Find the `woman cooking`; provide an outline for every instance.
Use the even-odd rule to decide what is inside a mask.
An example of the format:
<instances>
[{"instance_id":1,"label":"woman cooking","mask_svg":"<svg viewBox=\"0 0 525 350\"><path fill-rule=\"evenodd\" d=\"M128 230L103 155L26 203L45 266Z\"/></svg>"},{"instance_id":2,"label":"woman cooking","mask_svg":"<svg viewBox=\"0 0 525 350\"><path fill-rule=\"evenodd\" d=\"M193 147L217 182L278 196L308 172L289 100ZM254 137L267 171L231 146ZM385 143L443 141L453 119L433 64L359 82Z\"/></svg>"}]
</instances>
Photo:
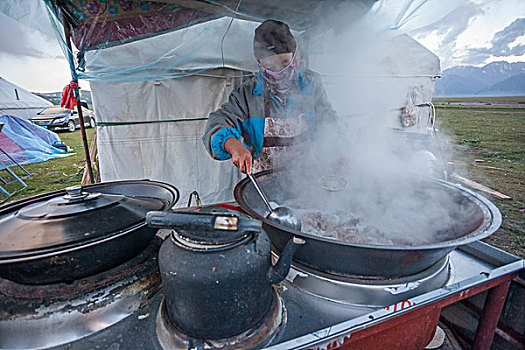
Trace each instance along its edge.
<instances>
[{"instance_id":1,"label":"woman cooking","mask_svg":"<svg viewBox=\"0 0 525 350\"><path fill-rule=\"evenodd\" d=\"M255 29L254 54L259 64L259 71L257 75L243 84L231 94L228 101L222 105L220 109L210 114L203 140L208 151L215 159L222 160L232 159L233 164L242 172L250 174L281 167L291 158L300 145L311 139L320 124L328 125L336 120L336 115L329 102L323 85L319 75L309 70L302 70L297 67L297 43L286 23L268 19Z\"/></svg>"}]
</instances>

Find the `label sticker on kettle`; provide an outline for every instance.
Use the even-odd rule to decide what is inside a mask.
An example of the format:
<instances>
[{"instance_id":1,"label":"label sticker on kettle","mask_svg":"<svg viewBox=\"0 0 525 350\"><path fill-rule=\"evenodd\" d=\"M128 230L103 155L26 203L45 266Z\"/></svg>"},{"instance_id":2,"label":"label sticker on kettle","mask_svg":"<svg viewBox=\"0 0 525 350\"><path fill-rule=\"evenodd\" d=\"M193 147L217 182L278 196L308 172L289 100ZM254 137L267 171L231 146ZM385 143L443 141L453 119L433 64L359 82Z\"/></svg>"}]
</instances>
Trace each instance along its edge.
<instances>
[{"instance_id":1,"label":"label sticker on kettle","mask_svg":"<svg viewBox=\"0 0 525 350\"><path fill-rule=\"evenodd\" d=\"M215 220L214 227L214 229L225 230L238 230L238 219L237 217L225 216L217 216Z\"/></svg>"}]
</instances>

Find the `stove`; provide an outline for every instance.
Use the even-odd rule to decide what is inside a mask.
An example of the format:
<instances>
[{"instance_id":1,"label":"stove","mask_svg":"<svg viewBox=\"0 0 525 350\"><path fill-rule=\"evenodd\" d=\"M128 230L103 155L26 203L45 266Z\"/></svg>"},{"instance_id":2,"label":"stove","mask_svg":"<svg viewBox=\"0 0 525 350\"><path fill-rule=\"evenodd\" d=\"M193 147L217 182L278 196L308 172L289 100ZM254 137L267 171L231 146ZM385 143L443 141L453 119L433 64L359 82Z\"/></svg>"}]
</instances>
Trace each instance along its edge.
<instances>
[{"instance_id":1,"label":"stove","mask_svg":"<svg viewBox=\"0 0 525 350\"><path fill-rule=\"evenodd\" d=\"M291 271L281 293L288 310L288 323L285 331L279 339L271 344L267 349L334 349L346 342L357 332L380 325L428 306L436 305L449 297L466 298L478 288L493 283L499 279L506 278L524 269L525 261L482 242L476 242L456 249L448 255L448 279L441 287L418 291L407 288L389 299L382 305L355 304L353 298L348 303L348 298L319 296L304 288ZM435 278L437 284L446 274L438 272ZM384 292L389 294L393 285L385 285ZM439 271L438 265L428 270ZM307 275L306 279L318 276ZM387 294L378 292L379 297Z\"/></svg>"},{"instance_id":2,"label":"stove","mask_svg":"<svg viewBox=\"0 0 525 350\"><path fill-rule=\"evenodd\" d=\"M161 285L157 261L157 252L162 242L162 238L155 238L141 253L122 265L96 275L71 282L45 285L28 285L20 284L0 278L0 348L34 349L51 347L68 342L72 342L100 331L122 320L146 304L148 299L158 291Z\"/></svg>"},{"instance_id":3,"label":"stove","mask_svg":"<svg viewBox=\"0 0 525 350\"><path fill-rule=\"evenodd\" d=\"M419 284L411 278L391 283L375 284L370 287L367 282L360 286L356 281L331 281L327 276L307 269L302 266L294 266L286 280L279 284L276 289L285 310L286 323L264 348L275 350L280 349L319 349L336 348L335 344L342 344L349 339L353 333L375 326L427 305L433 304L453 295L467 296L470 290L523 269L525 261L481 242L477 242L452 251L445 260L434 266L422 275ZM163 289L161 288L150 298L144 297L140 308L136 307L128 312L128 316L118 322L87 335L80 339L58 346L52 349L91 349L95 348L115 350L132 349L152 349L159 350L173 345L173 341L159 336L159 318L162 319ZM373 298L366 299L365 290L374 290L380 298L386 298L379 302ZM185 343L186 349L204 349L203 344L191 344ZM3 328L1 336L4 346L6 334ZM320 288L332 284L334 288ZM344 294L343 289L348 287L348 292ZM434 281L427 285L426 279ZM434 284L444 284L437 288Z\"/></svg>"},{"instance_id":4,"label":"stove","mask_svg":"<svg viewBox=\"0 0 525 350\"><path fill-rule=\"evenodd\" d=\"M339 304L359 307L374 308L381 307L397 302L400 296L408 298L434 290L442 287L450 280L453 269L449 256L447 256L428 269L415 275L399 278L381 279L359 276L341 276L317 271L297 263L293 263L293 267L287 278L288 282L301 291L312 296Z\"/></svg>"},{"instance_id":5,"label":"stove","mask_svg":"<svg viewBox=\"0 0 525 350\"><path fill-rule=\"evenodd\" d=\"M400 318L453 297L466 297L480 286L493 285L501 279L515 274L524 268L523 260L481 242L476 242L456 249L425 271L418 274L397 279L377 279L360 276L338 276L320 272L294 262L286 279L274 287L272 309L257 326L236 337L214 341L200 342L177 331L167 319L164 291L160 284L156 255L163 240L169 232L161 230L155 240L138 256L115 269L68 284L45 286L26 286L0 279L0 348L103 349L117 350L132 349L231 349L244 348L287 349L333 349L344 345L358 333ZM428 334L420 337L422 342L427 341Z\"/></svg>"},{"instance_id":6,"label":"stove","mask_svg":"<svg viewBox=\"0 0 525 350\"><path fill-rule=\"evenodd\" d=\"M164 350L205 349L219 349L223 350L246 349L260 348L269 343L283 330L286 323L286 311L282 299L274 288L273 295L273 301L270 309L259 323L254 327L236 336L218 340L202 340L189 337L181 332L169 321L167 313L165 299L162 300L156 318L156 329L157 339Z\"/></svg>"}]
</instances>

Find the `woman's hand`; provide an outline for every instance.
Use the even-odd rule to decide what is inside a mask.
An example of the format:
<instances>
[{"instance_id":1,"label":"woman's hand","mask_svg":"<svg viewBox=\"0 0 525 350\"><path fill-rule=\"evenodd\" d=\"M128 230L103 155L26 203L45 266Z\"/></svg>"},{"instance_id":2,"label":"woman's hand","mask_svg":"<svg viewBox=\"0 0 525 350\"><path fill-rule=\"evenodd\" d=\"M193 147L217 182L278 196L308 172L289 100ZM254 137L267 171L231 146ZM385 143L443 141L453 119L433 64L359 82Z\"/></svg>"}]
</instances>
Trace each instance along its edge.
<instances>
[{"instance_id":1,"label":"woman's hand","mask_svg":"<svg viewBox=\"0 0 525 350\"><path fill-rule=\"evenodd\" d=\"M238 167L240 171L247 174L251 174L252 168L252 156L249 150L239 141L235 138L230 138L224 143L224 148L227 152L231 154L233 164Z\"/></svg>"}]
</instances>

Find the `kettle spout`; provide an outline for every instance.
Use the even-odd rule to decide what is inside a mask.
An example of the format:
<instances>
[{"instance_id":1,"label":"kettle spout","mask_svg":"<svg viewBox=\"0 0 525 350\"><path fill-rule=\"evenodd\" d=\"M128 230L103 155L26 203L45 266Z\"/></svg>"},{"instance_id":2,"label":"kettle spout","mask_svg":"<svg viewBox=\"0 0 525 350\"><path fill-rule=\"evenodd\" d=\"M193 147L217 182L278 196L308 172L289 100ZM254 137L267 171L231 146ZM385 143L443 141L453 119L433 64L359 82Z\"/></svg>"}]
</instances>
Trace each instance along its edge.
<instances>
[{"instance_id":1,"label":"kettle spout","mask_svg":"<svg viewBox=\"0 0 525 350\"><path fill-rule=\"evenodd\" d=\"M300 238L294 236L294 237L287 242L284 248L281 253L280 258L274 266L270 268L268 275L270 284L275 284L283 281L286 277L290 269L292 258L297 249L301 246L307 242Z\"/></svg>"}]
</instances>

